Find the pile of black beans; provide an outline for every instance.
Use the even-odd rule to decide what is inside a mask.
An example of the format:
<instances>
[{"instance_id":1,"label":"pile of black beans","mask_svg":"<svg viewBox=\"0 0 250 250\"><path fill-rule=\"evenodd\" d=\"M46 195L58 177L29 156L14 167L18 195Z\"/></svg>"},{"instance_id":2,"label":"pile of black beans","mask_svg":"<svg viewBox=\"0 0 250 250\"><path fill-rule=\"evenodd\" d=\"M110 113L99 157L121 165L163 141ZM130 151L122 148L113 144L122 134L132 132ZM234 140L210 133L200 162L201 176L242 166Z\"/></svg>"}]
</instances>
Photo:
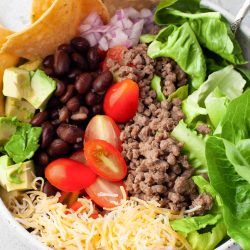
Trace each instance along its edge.
<instances>
[{"instance_id":1,"label":"pile of black beans","mask_svg":"<svg viewBox=\"0 0 250 250\"><path fill-rule=\"evenodd\" d=\"M40 147L35 156L35 161L37 168L37 175L43 176L44 168L53 160L58 158L65 157L83 148L83 138L84 130L90 118L97 114L102 114L102 104L105 92L113 82L113 76L111 71L101 71L101 64L104 59L99 51L97 47L91 47L85 38L77 37L71 40L70 44L63 44L58 47L54 55L49 55L43 60L42 67L46 74L55 79L57 84L56 90L49 101L45 110L37 113L30 123L35 126L42 126L43 130L40 143Z\"/></svg>"}]
</instances>

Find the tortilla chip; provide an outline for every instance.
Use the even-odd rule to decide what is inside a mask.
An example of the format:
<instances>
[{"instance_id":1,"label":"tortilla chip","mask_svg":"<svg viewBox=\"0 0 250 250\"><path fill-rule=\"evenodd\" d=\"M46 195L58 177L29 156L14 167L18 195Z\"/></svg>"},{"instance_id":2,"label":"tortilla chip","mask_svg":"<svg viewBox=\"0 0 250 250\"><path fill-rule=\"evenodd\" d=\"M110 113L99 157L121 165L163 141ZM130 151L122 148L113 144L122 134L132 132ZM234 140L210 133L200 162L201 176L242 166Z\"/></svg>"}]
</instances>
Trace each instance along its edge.
<instances>
[{"instance_id":1,"label":"tortilla chip","mask_svg":"<svg viewBox=\"0 0 250 250\"><path fill-rule=\"evenodd\" d=\"M24 31L13 34L7 37L7 42L3 46L0 52L12 53L17 56L32 60L39 58L43 58L48 55L53 53L60 44L67 43L78 34L78 28L80 23L90 12L95 11L100 14L100 15L106 23L109 18L109 14L105 6L101 0L55 0L47 10L37 21Z\"/></svg>"},{"instance_id":2,"label":"tortilla chip","mask_svg":"<svg viewBox=\"0 0 250 250\"><path fill-rule=\"evenodd\" d=\"M3 73L5 69L16 65L18 61L18 58L15 56L5 53L0 53L0 116L4 115L4 97L2 93L3 83ZM0 48L5 41L6 43L6 37L11 34L14 33L0 25Z\"/></svg>"},{"instance_id":3,"label":"tortilla chip","mask_svg":"<svg viewBox=\"0 0 250 250\"><path fill-rule=\"evenodd\" d=\"M33 0L32 4L32 8L31 21L33 23L39 19L43 13L45 13L47 9L51 6L54 0Z\"/></svg>"},{"instance_id":4,"label":"tortilla chip","mask_svg":"<svg viewBox=\"0 0 250 250\"><path fill-rule=\"evenodd\" d=\"M104 3L107 7L110 14L113 15L117 9L121 8L132 7L137 8L135 9L150 8L155 7L158 2L159 4L159 0L149 0L145 1L141 0L125 0L127 1L119 0L103 0Z\"/></svg>"}]
</instances>

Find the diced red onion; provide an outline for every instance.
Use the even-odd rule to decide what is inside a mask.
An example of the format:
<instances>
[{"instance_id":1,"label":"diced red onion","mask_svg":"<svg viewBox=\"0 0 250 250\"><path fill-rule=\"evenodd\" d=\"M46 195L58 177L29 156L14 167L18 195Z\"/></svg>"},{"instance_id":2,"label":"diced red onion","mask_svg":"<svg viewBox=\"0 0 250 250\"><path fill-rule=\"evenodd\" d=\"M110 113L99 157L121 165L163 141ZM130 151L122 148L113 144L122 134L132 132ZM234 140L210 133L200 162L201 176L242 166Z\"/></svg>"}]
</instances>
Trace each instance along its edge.
<instances>
[{"instance_id":1,"label":"diced red onion","mask_svg":"<svg viewBox=\"0 0 250 250\"><path fill-rule=\"evenodd\" d=\"M145 29L146 31L146 27L151 27L153 24L153 14L151 10L147 9L143 9L140 11L138 11L132 7L124 9L118 10L115 15L111 19L109 25L104 25L99 15L95 12L91 13L82 23L79 28L80 35L85 38L90 42L91 46L94 46L98 44L99 48L105 51L112 47L119 45L125 46L129 48L138 44L140 36Z\"/></svg>"}]
</instances>

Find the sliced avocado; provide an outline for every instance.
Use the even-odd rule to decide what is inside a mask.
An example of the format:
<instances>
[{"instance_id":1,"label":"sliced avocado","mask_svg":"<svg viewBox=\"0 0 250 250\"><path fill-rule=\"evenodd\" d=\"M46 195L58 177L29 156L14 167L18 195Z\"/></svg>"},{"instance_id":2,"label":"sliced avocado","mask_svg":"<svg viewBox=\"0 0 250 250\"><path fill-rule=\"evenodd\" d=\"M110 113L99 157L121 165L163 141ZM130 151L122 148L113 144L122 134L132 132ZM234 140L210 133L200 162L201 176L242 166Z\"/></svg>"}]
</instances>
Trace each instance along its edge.
<instances>
[{"instance_id":1,"label":"sliced avocado","mask_svg":"<svg viewBox=\"0 0 250 250\"><path fill-rule=\"evenodd\" d=\"M25 190L32 189L32 183L35 178L34 169L34 165L33 161L26 161L28 162L19 163L14 165L10 165L4 164L0 165L0 169L1 186L7 190L8 192L16 190Z\"/></svg>"},{"instance_id":2,"label":"sliced avocado","mask_svg":"<svg viewBox=\"0 0 250 250\"><path fill-rule=\"evenodd\" d=\"M55 80L54 80L45 74L45 72L41 70L37 70L33 76L31 80L31 83L32 95L24 98L37 109L43 110L45 107L49 99L55 90L56 88L56 84Z\"/></svg>"},{"instance_id":3,"label":"sliced avocado","mask_svg":"<svg viewBox=\"0 0 250 250\"><path fill-rule=\"evenodd\" d=\"M16 132L16 129L17 125L21 125L20 124L15 117L0 117L0 145L1 145L7 142L10 137Z\"/></svg>"},{"instance_id":4,"label":"sliced avocado","mask_svg":"<svg viewBox=\"0 0 250 250\"><path fill-rule=\"evenodd\" d=\"M6 116L10 116L15 117L20 121L25 122L30 122L33 117L35 113L35 109L30 103L25 100L20 100L15 98L9 97L6 98L5 106L5 110Z\"/></svg>"},{"instance_id":5,"label":"sliced avocado","mask_svg":"<svg viewBox=\"0 0 250 250\"><path fill-rule=\"evenodd\" d=\"M34 71L38 69L42 62L42 60L40 59L38 59L34 61L30 61L26 63L21 65L21 66L18 67L21 69L23 69L29 71Z\"/></svg>"},{"instance_id":6,"label":"sliced avocado","mask_svg":"<svg viewBox=\"0 0 250 250\"><path fill-rule=\"evenodd\" d=\"M5 185L7 181L6 168L12 165L13 165L13 163L11 159L11 158L6 155L0 157L0 185L3 186Z\"/></svg>"},{"instance_id":7,"label":"sliced avocado","mask_svg":"<svg viewBox=\"0 0 250 250\"><path fill-rule=\"evenodd\" d=\"M12 67L14 68L9 68L4 71L3 80L3 95L19 99L23 98L24 95L26 95L26 91L30 91L30 76L29 71L22 69Z\"/></svg>"}]
</instances>

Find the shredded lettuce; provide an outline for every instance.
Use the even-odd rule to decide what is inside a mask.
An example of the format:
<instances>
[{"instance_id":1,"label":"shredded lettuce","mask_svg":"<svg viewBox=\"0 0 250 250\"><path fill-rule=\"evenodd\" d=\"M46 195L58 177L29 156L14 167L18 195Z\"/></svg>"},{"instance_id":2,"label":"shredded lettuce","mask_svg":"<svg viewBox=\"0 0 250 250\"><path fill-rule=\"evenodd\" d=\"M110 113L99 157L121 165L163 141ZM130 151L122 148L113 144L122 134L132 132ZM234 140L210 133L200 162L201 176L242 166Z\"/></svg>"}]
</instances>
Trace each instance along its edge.
<instances>
[{"instance_id":1,"label":"shredded lettuce","mask_svg":"<svg viewBox=\"0 0 250 250\"><path fill-rule=\"evenodd\" d=\"M166 98L162 91L161 81L161 77L160 77L156 75L155 74L151 82L151 88L156 92L156 96L157 100L161 102L161 101L166 100Z\"/></svg>"}]
</instances>

